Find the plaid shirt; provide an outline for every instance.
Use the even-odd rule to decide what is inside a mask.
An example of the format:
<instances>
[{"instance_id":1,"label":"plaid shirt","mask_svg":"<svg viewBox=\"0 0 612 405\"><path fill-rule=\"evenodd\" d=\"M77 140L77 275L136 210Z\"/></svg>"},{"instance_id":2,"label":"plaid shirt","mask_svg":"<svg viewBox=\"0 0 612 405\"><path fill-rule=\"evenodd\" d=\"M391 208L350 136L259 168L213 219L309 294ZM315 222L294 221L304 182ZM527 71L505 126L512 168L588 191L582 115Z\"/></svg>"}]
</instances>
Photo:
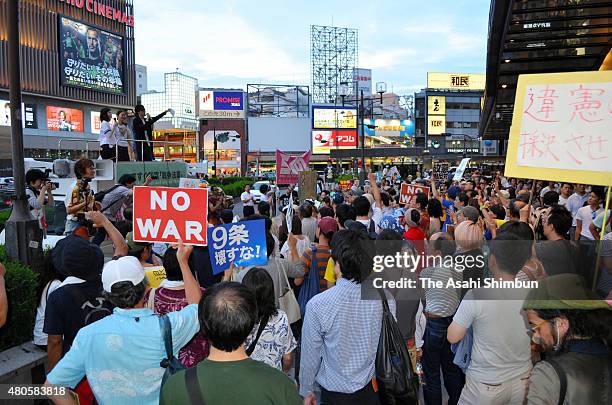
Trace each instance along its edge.
<instances>
[{"instance_id":1,"label":"plaid shirt","mask_svg":"<svg viewBox=\"0 0 612 405\"><path fill-rule=\"evenodd\" d=\"M305 396L314 390L315 381L329 392L353 393L365 387L374 378L375 360L381 328L383 310L381 300L361 300L361 284L340 278L334 287L313 297L307 304L302 331L302 340L300 372L300 395ZM389 298L389 306L395 317L395 302Z\"/></svg>"}]
</instances>

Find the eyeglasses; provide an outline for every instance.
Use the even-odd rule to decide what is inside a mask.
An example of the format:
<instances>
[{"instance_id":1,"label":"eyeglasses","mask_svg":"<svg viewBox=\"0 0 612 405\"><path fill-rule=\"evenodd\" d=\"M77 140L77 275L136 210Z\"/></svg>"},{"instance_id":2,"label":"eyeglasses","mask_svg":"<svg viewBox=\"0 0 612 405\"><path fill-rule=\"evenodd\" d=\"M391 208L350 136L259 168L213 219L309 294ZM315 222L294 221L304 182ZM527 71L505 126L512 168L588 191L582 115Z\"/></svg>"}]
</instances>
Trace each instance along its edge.
<instances>
[{"instance_id":1,"label":"eyeglasses","mask_svg":"<svg viewBox=\"0 0 612 405\"><path fill-rule=\"evenodd\" d=\"M527 331L528 334L531 335L535 334L541 327L543 325L548 322L549 322L548 320L544 320L533 326L530 326Z\"/></svg>"}]
</instances>

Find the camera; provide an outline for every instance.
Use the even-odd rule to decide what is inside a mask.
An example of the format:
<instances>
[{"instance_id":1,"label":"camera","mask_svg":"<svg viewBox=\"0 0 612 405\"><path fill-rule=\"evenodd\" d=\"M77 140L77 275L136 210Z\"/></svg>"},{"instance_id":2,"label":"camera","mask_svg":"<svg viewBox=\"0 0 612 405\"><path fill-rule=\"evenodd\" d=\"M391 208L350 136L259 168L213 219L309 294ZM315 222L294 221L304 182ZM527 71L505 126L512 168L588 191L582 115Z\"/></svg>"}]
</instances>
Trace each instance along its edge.
<instances>
[{"instance_id":1,"label":"camera","mask_svg":"<svg viewBox=\"0 0 612 405\"><path fill-rule=\"evenodd\" d=\"M53 187L52 189L56 189L59 188L59 182L52 182L49 176L51 172L51 169L46 169L44 173L44 177L43 182L44 184L49 183L51 183Z\"/></svg>"}]
</instances>

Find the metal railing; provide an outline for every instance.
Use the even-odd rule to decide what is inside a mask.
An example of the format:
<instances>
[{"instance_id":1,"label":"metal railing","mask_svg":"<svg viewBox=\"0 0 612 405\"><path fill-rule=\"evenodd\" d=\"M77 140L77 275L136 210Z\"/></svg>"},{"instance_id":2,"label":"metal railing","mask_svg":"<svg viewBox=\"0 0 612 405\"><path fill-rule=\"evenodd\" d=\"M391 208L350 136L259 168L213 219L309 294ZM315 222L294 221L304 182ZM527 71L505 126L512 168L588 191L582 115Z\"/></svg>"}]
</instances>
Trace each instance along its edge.
<instances>
[{"instance_id":1,"label":"metal railing","mask_svg":"<svg viewBox=\"0 0 612 405\"><path fill-rule=\"evenodd\" d=\"M129 142L140 143L141 153L140 155L141 159L140 161L144 161L144 143L146 142L152 144L162 144L162 146L173 145L181 145L181 159L184 160L185 158L185 143L176 141L142 140L137 140L133 139L128 141ZM77 138L61 138L58 142L58 153L61 157L62 149L62 142L85 142L85 151L88 157L90 152L89 145L91 143L97 143L99 146L100 141L98 140ZM115 147L115 161L118 161L118 147ZM164 160L166 160L165 155L165 148L164 151ZM197 156L197 150L196 152L196 158ZM139 161L137 158L135 161Z\"/></svg>"}]
</instances>

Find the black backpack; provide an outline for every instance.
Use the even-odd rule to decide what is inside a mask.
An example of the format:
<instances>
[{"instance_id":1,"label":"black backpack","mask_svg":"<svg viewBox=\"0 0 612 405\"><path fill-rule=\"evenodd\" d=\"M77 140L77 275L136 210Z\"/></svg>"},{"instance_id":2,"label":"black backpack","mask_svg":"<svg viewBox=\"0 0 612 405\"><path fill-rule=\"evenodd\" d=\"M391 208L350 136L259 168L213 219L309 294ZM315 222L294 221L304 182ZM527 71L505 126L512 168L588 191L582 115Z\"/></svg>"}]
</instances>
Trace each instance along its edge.
<instances>
[{"instance_id":1,"label":"black backpack","mask_svg":"<svg viewBox=\"0 0 612 405\"><path fill-rule=\"evenodd\" d=\"M84 326L86 326L112 314L112 312L104 297L98 296L94 298L87 298L77 285L69 286L68 291L76 302L82 303L80 308L84 316Z\"/></svg>"},{"instance_id":2,"label":"black backpack","mask_svg":"<svg viewBox=\"0 0 612 405\"><path fill-rule=\"evenodd\" d=\"M105 196L117 188L121 186L120 184L117 184L108 189L100 191L94 194L94 198L96 202L102 202Z\"/></svg>"}]
</instances>

